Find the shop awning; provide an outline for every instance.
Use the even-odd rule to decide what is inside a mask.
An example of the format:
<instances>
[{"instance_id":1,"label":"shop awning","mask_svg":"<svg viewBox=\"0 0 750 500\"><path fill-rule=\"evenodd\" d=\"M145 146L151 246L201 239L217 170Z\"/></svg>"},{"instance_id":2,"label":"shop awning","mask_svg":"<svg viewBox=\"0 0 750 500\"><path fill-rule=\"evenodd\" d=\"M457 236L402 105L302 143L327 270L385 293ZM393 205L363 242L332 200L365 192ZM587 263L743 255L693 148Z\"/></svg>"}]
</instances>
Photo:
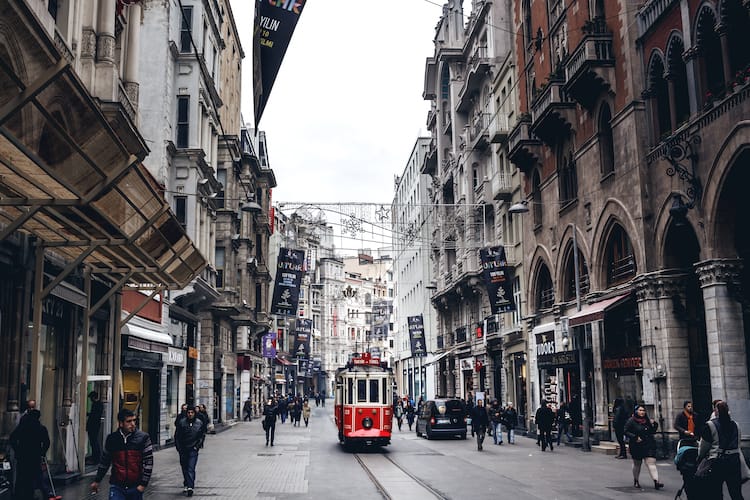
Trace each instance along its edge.
<instances>
[{"instance_id":1,"label":"shop awning","mask_svg":"<svg viewBox=\"0 0 750 500\"><path fill-rule=\"evenodd\" d=\"M290 366L290 365L294 365L296 364L280 356L276 356L276 361L280 364Z\"/></svg>"},{"instance_id":2,"label":"shop awning","mask_svg":"<svg viewBox=\"0 0 750 500\"><path fill-rule=\"evenodd\" d=\"M132 324L126 324L120 332L124 335L128 335L149 341L169 345L173 345L173 338L167 333L154 330Z\"/></svg>"},{"instance_id":3,"label":"shop awning","mask_svg":"<svg viewBox=\"0 0 750 500\"><path fill-rule=\"evenodd\" d=\"M628 293L583 306L581 311L577 312L569 317L569 326L576 326L603 319L606 312L610 309L615 307L627 299L631 295Z\"/></svg>"},{"instance_id":4,"label":"shop awning","mask_svg":"<svg viewBox=\"0 0 750 500\"><path fill-rule=\"evenodd\" d=\"M84 264L93 272L110 280L144 288L161 286L177 290L190 282L206 265L206 261L193 244L165 201L156 182L142 163L143 152L132 152L124 145L129 140L118 135L79 79L69 62L64 59L37 20L20 2L0 2L0 17L14 28L16 37L24 43L26 62L22 71L0 51L0 160L0 241L18 230L36 236L39 245L73 263Z\"/></svg>"},{"instance_id":5,"label":"shop awning","mask_svg":"<svg viewBox=\"0 0 750 500\"><path fill-rule=\"evenodd\" d=\"M532 335L535 335L550 332L555 330L555 323L553 322L548 322L550 323L546 323L535 326L532 330Z\"/></svg>"},{"instance_id":6,"label":"shop awning","mask_svg":"<svg viewBox=\"0 0 750 500\"><path fill-rule=\"evenodd\" d=\"M425 365L429 365L434 364L438 362L450 354L455 350L451 349L449 350L441 353L434 356L433 359L425 363Z\"/></svg>"}]
</instances>

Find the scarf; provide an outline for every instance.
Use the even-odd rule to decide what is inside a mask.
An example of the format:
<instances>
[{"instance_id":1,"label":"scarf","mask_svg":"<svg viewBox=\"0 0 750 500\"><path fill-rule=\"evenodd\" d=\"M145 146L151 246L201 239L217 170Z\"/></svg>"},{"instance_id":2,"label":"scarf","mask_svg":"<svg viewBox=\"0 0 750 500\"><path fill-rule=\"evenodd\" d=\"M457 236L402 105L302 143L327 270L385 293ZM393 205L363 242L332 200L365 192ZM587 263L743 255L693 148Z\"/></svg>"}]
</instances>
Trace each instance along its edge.
<instances>
[{"instance_id":1,"label":"scarf","mask_svg":"<svg viewBox=\"0 0 750 500\"><path fill-rule=\"evenodd\" d=\"M640 417L636 415L635 415L631 418L640 425L644 425L647 423L647 419L644 415L644 417Z\"/></svg>"},{"instance_id":2,"label":"scarf","mask_svg":"<svg viewBox=\"0 0 750 500\"><path fill-rule=\"evenodd\" d=\"M694 434L695 428L694 420L693 418L693 414L686 411L685 410L685 415L687 419L687 431L692 434Z\"/></svg>"}]
</instances>

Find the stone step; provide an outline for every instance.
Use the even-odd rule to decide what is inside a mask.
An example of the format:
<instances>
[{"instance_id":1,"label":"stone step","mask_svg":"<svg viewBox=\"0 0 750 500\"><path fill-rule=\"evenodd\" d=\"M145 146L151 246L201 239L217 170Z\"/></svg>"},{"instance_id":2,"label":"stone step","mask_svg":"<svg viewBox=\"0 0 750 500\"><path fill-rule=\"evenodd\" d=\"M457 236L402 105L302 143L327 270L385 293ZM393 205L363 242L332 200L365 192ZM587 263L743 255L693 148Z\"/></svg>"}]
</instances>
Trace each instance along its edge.
<instances>
[{"instance_id":1,"label":"stone step","mask_svg":"<svg viewBox=\"0 0 750 500\"><path fill-rule=\"evenodd\" d=\"M601 442L597 445L591 445L592 452L602 453L606 455L616 455L619 450L619 445L615 443Z\"/></svg>"}]
</instances>

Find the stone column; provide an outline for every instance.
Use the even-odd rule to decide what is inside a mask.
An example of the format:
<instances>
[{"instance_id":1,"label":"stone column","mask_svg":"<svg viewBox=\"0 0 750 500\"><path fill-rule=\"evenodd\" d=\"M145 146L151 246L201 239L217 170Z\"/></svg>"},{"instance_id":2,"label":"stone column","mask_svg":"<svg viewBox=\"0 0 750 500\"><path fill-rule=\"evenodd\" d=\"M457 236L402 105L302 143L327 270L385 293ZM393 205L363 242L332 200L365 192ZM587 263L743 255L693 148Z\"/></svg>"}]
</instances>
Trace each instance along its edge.
<instances>
[{"instance_id":1,"label":"stone column","mask_svg":"<svg viewBox=\"0 0 750 500\"><path fill-rule=\"evenodd\" d=\"M698 50L695 46L686 50L683 54L683 59L685 62L686 68L689 103L691 114L699 112L702 105L699 98L696 77L697 73L697 62Z\"/></svg>"},{"instance_id":2,"label":"stone column","mask_svg":"<svg viewBox=\"0 0 750 500\"><path fill-rule=\"evenodd\" d=\"M737 259L715 259L701 262L695 265L702 289L706 315L706 324L711 380L712 397L729 401L747 400L749 396L742 305L733 295L739 284L742 261Z\"/></svg>"},{"instance_id":3,"label":"stone column","mask_svg":"<svg viewBox=\"0 0 750 500\"><path fill-rule=\"evenodd\" d=\"M724 80L728 87L733 78L729 58L730 51L729 45L729 41L727 37L727 26L723 23L718 23L715 28L715 29L719 36L722 50L722 60Z\"/></svg>"},{"instance_id":4,"label":"stone column","mask_svg":"<svg viewBox=\"0 0 750 500\"><path fill-rule=\"evenodd\" d=\"M137 110L139 86L138 78L139 58L141 23L141 7L140 3L133 3L128 8L128 30L127 45L126 62L124 74L124 85L127 96L134 108Z\"/></svg>"},{"instance_id":5,"label":"stone column","mask_svg":"<svg viewBox=\"0 0 750 500\"><path fill-rule=\"evenodd\" d=\"M92 94L106 101L117 101L117 96L119 79L117 66L115 62L115 19L117 2L109 0L99 0L98 6L96 60L96 71L93 81L94 90Z\"/></svg>"},{"instance_id":6,"label":"stone column","mask_svg":"<svg viewBox=\"0 0 750 500\"><path fill-rule=\"evenodd\" d=\"M670 121L672 133L677 130L676 102L675 85L674 78L671 73L666 73L665 78L667 82L668 90L668 95L670 114Z\"/></svg>"},{"instance_id":7,"label":"stone column","mask_svg":"<svg viewBox=\"0 0 750 500\"><path fill-rule=\"evenodd\" d=\"M655 411L653 416L661 419L660 425L664 425L664 430L672 430L672 416L682 409L682 401L692 398L692 392L689 343L684 324L675 313L675 300L685 301L685 282L689 275L677 270L666 270L643 275L636 280L636 295L639 309L642 351L642 360L644 371L642 383L646 392L647 384L653 384L654 405ZM653 377L657 364L662 364L667 378ZM661 401L661 409L659 412L659 401Z\"/></svg>"}]
</instances>

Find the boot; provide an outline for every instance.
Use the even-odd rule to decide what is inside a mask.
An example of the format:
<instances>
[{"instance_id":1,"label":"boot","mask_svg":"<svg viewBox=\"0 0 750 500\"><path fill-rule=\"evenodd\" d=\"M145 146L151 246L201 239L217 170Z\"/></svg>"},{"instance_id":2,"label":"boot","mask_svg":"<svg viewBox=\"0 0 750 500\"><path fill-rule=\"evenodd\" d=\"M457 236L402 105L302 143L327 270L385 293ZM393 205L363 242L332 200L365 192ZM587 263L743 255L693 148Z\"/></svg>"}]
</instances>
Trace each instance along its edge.
<instances>
[{"instance_id":1,"label":"boot","mask_svg":"<svg viewBox=\"0 0 750 500\"><path fill-rule=\"evenodd\" d=\"M654 480L654 487L656 490L660 489L664 487L664 484L659 482L658 480Z\"/></svg>"},{"instance_id":2,"label":"boot","mask_svg":"<svg viewBox=\"0 0 750 500\"><path fill-rule=\"evenodd\" d=\"M639 483L638 479L634 479L634 485L633 483L634 488L638 488L640 489L641 487Z\"/></svg>"}]
</instances>

